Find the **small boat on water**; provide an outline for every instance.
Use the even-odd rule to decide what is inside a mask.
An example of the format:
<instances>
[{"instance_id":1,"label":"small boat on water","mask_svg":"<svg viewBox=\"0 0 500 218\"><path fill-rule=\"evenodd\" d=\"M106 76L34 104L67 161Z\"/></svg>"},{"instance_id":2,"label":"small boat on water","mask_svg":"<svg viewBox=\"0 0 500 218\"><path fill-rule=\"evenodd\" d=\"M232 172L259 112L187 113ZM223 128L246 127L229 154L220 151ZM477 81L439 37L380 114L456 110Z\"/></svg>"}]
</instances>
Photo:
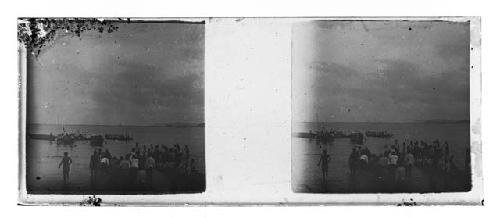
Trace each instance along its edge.
<instances>
[{"instance_id":1,"label":"small boat on water","mask_svg":"<svg viewBox=\"0 0 500 218\"><path fill-rule=\"evenodd\" d=\"M300 138L314 139L322 141L325 141L334 140L335 136L333 134L325 133L316 133L308 132L310 133L304 132L293 133L293 137Z\"/></svg>"},{"instance_id":2,"label":"small boat on water","mask_svg":"<svg viewBox=\"0 0 500 218\"><path fill-rule=\"evenodd\" d=\"M101 135L93 135L89 137L91 147L92 146L97 146L102 147L104 142L104 137Z\"/></svg>"},{"instance_id":3,"label":"small boat on water","mask_svg":"<svg viewBox=\"0 0 500 218\"><path fill-rule=\"evenodd\" d=\"M134 139L130 136L131 135L125 134L127 135L115 134L105 134L105 139L109 140L126 141L130 141Z\"/></svg>"},{"instance_id":4,"label":"small boat on water","mask_svg":"<svg viewBox=\"0 0 500 218\"><path fill-rule=\"evenodd\" d=\"M87 136L83 134L73 134L73 135L75 139L75 140L82 141L90 140L90 137Z\"/></svg>"},{"instance_id":5,"label":"small boat on water","mask_svg":"<svg viewBox=\"0 0 500 218\"><path fill-rule=\"evenodd\" d=\"M294 133L293 136L299 138L315 138L316 136L317 135L313 133L299 132L298 133Z\"/></svg>"},{"instance_id":6,"label":"small boat on water","mask_svg":"<svg viewBox=\"0 0 500 218\"><path fill-rule=\"evenodd\" d=\"M386 131L365 131L365 135L368 137L372 137L385 138L389 138L393 136L393 134L389 133Z\"/></svg>"},{"instance_id":7,"label":"small boat on water","mask_svg":"<svg viewBox=\"0 0 500 218\"><path fill-rule=\"evenodd\" d=\"M51 134L29 134L29 137L32 139L45 140L52 141L56 140L56 136L55 136Z\"/></svg>"},{"instance_id":8,"label":"small boat on water","mask_svg":"<svg viewBox=\"0 0 500 218\"><path fill-rule=\"evenodd\" d=\"M73 145L76 140L75 139L73 135L67 134L61 134L57 136L55 141L57 145Z\"/></svg>"},{"instance_id":9,"label":"small boat on water","mask_svg":"<svg viewBox=\"0 0 500 218\"><path fill-rule=\"evenodd\" d=\"M332 133L335 138L349 138L350 134L343 131L338 130L334 130L336 131L332 131L334 132Z\"/></svg>"},{"instance_id":10,"label":"small boat on water","mask_svg":"<svg viewBox=\"0 0 500 218\"><path fill-rule=\"evenodd\" d=\"M334 131L321 131L323 132L318 131L315 133L311 132L313 131L307 132L302 132L292 133L293 137L300 138L306 138L319 140L324 141L330 141L339 138L349 138L351 137L351 133L344 131L336 130Z\"/></svg>"}]
</instances>

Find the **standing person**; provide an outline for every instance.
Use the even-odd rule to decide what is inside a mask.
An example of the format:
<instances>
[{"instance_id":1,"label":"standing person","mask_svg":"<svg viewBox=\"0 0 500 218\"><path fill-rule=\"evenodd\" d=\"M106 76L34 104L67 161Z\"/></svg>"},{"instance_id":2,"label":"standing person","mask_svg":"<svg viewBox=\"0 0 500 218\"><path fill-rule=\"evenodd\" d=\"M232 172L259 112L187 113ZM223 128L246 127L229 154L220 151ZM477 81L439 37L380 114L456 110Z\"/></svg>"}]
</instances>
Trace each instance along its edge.
<instances>
[{"instance_id":1,"label":"standing person","mask_svg":"<svg viewBox=\"0 0 500 218\"><path fill-rule=\"evenodd\" d=\"M380 168L379 174L385 182L385 179L387 179L388 173L389 158L386 155L382 154L381 153L378 162L378 166L380 166L379 170Z\"/></svg>"},{"instance_id":2,"label":"standing person","mask_svg":"<svg viewBox=\"0 0 500 218\"><path fill-rule=\"evenodd\" d=\"M190 161L190 168L189 175L193 174L197 172L195 164L195 160L193 157Z\"/></svg>"},{"instance_id":3,"label":"standing person","mask_svg":"<svg viewBox=\"0 0 500 218\"><path fill-rule=\"evenodd\" d=\"M391 154L389 156L389 171L391 176L394 176L396 171L397 166L399 159L399 158L396 152L391 152Z\"/></svg>"},{"instance_id":4,"label":"standing person","mask_svg":"<svg viewBox=\"0 0 500 218\"><path fill-rule=\"evenodd\" d=\"M320 157L319 161L317 165L321 167L322 172L322 176L323 182L326 182L326 178L328 173L328 164L330 160L330 156L327 153L326 149L324 149L322 155Z\"/></svg>"},{"instance_id":5,"label":"standing person","mask_svg":"<svg viewBox=\"0 0 500 218\"><path fill-rule=\"evenodd\" d=\"M405 159L406 171L407 177L411 176L413 166L415 163L415 159L413 154L409 151L408 152L406 156L405 155Z\"/></svg>"},{"instance_id":6,"label":"standing person","mask_svg":"<svg viewBox=\"0 0 500 218\"><path fill-rule=\"evenodd\" d=\"M465 164L467 171L467 173L471 173L471 163L470 148L466 148L465 157Z\"/></svg>"},{"instance_id":7,"label":"standing person","mask_svg":"<svg viewBox=\"0 0 500 218\"><path fill-rule=\"evenodd\" d=\"M98 151L98 155L99 159L98 157L99 161L102 157L103 155L102 149L99 148Z\"/></svg>"},{"instance_id":8,"label":"standing person","mask_svg":"<svg viewBox=\"0 0 500 218\"><path fill-rule=\"evenodd\" d=\"M399 157L398 156L396 153L397 152L391 152L391 154L389 156L389 165L391 165L393 167L397 165Z\"/></svg>"},{"instance_id":9,"label":"standing person","mask_svg":"<svg viewBox=\"0 0 500 218\"><path fill-rule=\"evenodd\" d=\"M139 154L138 157L138 168L141 169L146 169L146 160L147 158L143 152Z\"/></svg>"},{"instance_id":10,"label":"standing person","mask_svg":"<svg viewBox=\"0 0 500 218\"><path fill-rule=\"evenodd\" d=\"M357 155L356 150L357 149L353 148L352 149L348 162L349 167L351 176L352 175L355 175L356 171L356 166L357 168L356 162L357 164L358 159Z\"/></svg>"},{"instance_id":11,"label":"standing person","mask_svg":"<svg viewBox=\"0 0 500 218\"><path fill-rule=\"evenodd\" d=\"M153 158L155 159L156 163L156 165L160 165L161 163L161 158L160 145L155 145L155 147L153 153Z\"/></svg>"},{"instance_id":12,"label":"standing person","mask_svg":"<svg viewBox=\"0 0 500 218\"><path fill-rule=\"evenodd\" d=\"M106 155L102 155L100 161L101 174L103 172L108 175L110 172L110 160Z\"/></svg>"},{"instance_id":13,"label":"standing person","mask_svg":"<svg viewBox=\"0 0 500 218\"><path fill-rule=\"evenodd\" d=\"M119 165L121 169L126 169L127 171L130 167L130 160L128 159L124 159L122 155L120 158L120 163Z\"/></svg>"},{"instance_id":14,"label":"standing person","mask_svg":"<svg viewBox=\"0 0 500 218\"><path fill-rule=\"evenodd\" d=\"M113 158L112 157L112 156L109 150L107 148L104 153L104 157L108 158L109 159Z\"/></svg>"},{"instance_id":15,"label":"standing person","mask_svg":"<svg viewBox=\"0 0 500 218\"><path fill-rule=\"evenodd\" d=\"M175 145L174 146L174 168L179 168L181 160L182 153L181 152L180 146L177 144Z\"/></svg>"},{"instance_id":16,"label":"standing person","mask_svg":"<svg viewBox=\"0 0 500 218\"><path fill-rule=\"evenodd\" d=\"M92 155L91 154L90 163L91 177L91 183L95 183L94 182L96 178L96 169L98 168L99 160L98 154L96 149Z\"/></svg>"},{"instance_id":17,"label":"standing person","mask_svg":"<svg viewBox=\"0 0 500 218\"><path fill-rule=\"evenodd\" d=\"M448 157L449 155L449 145L447 141L445 141L445 157Z\"/></svg>"},{"instance_id":18,"label":"standing person","mask_svg":"<svg viewBox=\"0 0 500 218\"><path fill-rule=\"evenodd\" d=\"M68 156L68 152L64 152L64 155L62 159L59 164L59 168L61 168L61 164L63 167L63 180L65 185L66 185L69 179L70 166L72 163L72 159Z\"/></svg>"},{"instance_id":19,"label":"standing person","mask_svg":"<svg viewBox=\"0 0 500 218\"><path fill-rule=\"evenodd\" d=\"M151 169L151 170L155 168L155 160L151 154L150 154L146 160L146 167L147 169Z\"/></svg>"},{"instance_id":20,"label":"standing person","mask_svg":"<svg viewBox=\"0 0 500 218\"><path fill-rule=\"evenodd\" d=\"M184 165L185 173L188 173L189 164L190 156L190 151L188 146L186 144L184 147Z\"/></svg>"},{"instance_id":21,"label":"standing person","mask_svg":"<svg viewBox=\"0 0 500 218\"><path fill-rule=\"evenodd\" d=\"M103 156L100 161L101 165L102 168L106 170L109 168L110 164L110 159L108 157L104 156Z\"/></svg>"},{"instance_id":22,"label":"standing person","mask_svg":"<svg viewBox=\"0 0 500 218\"><path fill-rule=\"evenodd\" d=\"M155 160L151 154L150 154L147 159L146 162L146 174L147 174L150 186L152 189L153 181L153 170L155 167Z\"/></svg>"},{"instance_id":23,"label":"standing person","mask_svg":"<svg viewBox=\"0 0 500 218\"><path fill-rule=\"evenodd\" d=\"M360 165L361 169L366 169L368 167L369 159L367 154L362 154L359 159L360 162L358 162L362 165L361 166Z\"/></svg>"},{"instance_id":24,"label":"standing person","mask_svg":"<svg viewBox=\"0 0 500 218\"><path fill-rule=\"evenodd\" d=\"M188 161L190 156L190 150L188 146L189 145L185 145L184 148L184 152L186 161Z\"/></svg>"},{"instance_id":25,"label":"standing person","mask_svg":"<svg viewBox=\"0 0 500 218\"><path fill-rule=\"evenodd\" d=\"M132 155L130 161L130 178L134 181L136 180L138 169L139 171L139 160L136 155Z\"/></svg>"},{"instance_id":26,"label":"standing person","mask_svg":"<svg viewBox=\"0 0 500 218\"><path fill-rule=\"evenodd\" d=\"M389 160L387 156L383 154L380 154L380 156L378 162L379 166L383 167L381 168L386 168L388 166L389 162Z\"/></svg>"}]
</instances>

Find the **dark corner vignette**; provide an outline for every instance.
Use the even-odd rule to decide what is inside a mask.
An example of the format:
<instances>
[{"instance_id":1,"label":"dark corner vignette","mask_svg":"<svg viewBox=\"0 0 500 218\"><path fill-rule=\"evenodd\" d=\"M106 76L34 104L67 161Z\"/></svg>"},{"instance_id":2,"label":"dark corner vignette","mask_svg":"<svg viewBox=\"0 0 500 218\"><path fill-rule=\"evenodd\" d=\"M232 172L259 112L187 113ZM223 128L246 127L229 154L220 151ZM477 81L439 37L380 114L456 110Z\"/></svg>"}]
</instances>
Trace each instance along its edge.
<instances>
[{"instance_id":1,"label":"dark corner vignette","mask_svg":"<svg viewBox=\"0 0 500 218\"><path fill-rule=\"evenodd\" d=\"M204 91L204 21L185 21L181 19L163 20L150 20L131 18L18 18L18 42L27 50L26 95L26 151L25 155L26 187L27 194L82 194L94 196L92 203L100 204L102 199L94 195L113 194L157 194L200 193L205 191Z\"/></svg>"}]
</instances>

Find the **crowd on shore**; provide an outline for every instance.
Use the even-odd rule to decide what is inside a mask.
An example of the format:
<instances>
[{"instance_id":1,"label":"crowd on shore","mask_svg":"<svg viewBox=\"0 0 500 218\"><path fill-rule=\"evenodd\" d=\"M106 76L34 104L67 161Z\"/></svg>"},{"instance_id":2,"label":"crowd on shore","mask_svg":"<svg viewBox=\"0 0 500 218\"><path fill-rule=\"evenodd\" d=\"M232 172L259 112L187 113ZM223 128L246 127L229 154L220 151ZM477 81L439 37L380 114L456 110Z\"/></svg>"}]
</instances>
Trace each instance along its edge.
<instances>
[{"instance_id":1,"label":"crowd on shore","mask_svg":"<svg viewBox=\"0 0 500 218\"><path fill-rule=\"evenodd\" d=\"M360 173L369 172L376 177L383 178L389 183L398 185L405 184L412 176L412 172L415 166L421 169L427 174L431 180L438 176L447 177L454 176L462 172L455 163L454 156L450 152L450 146L446 140L443 144L438 140L428 143L424 141L420 141L404 140L401 144L395 139L393 144L384 146L384 150L381 154L372 153L367 146L354 146L348 159L349 172L352 179ZM324 150L317 165L321 165L322 171L327 171L327 167L330 157L326 155L326 150ZM467 167L470 162L469 150L466 149L466 156L465 161ZM328 172L323 172L323 181L325 176Z\"/></svg>"},{"instance_id":2,"label":"crowd on shore","mask_svg":"<svg viewBox=\"0 0 500 218\"><path fill-rule=\"evenodd\" d=\"M195 163L195 159L191 157L189 146L185 145L181 148L180 144L176 144L171 147L163 145L147 145L140 146L137 142L135 146L129 152L122 156L115 156L107 149L97 148L90 157L91 183L95 183L98 175L105 174L109 175L119 173L121 178L126 178L130 184L142 186L147 185L151 185L152 181L153 170L157 170L161 171L172 170L180 174L189 175L197 173Z\"/></svg>"}]
</instances>

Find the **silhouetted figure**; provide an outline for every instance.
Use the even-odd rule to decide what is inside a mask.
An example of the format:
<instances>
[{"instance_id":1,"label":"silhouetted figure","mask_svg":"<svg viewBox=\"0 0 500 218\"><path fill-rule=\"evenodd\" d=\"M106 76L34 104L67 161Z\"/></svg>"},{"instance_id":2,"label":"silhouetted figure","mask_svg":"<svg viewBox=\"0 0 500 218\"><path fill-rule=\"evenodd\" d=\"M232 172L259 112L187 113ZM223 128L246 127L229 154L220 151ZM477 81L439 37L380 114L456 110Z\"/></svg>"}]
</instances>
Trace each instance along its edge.
<instances>
[{"instance_id":1,"label":"silhouetted figure","mask_svg":"<svg viewBox=\"0 0 500 218\"><path fill-rule=\"evenodd\" d=\"M63 180L65 185L66 185L69 179L70 166L72 163L72 159L68 156L68 152L64 152L64 155L62 159L59 164L59 168L61 168L61 164L63 167Z\"/></svg>"},{"instance_id":2,"label":"silhouetted figure","mask_svg":"<svg viewBox=\"0 0 500 218\"><path fill-rule=\"evenodd\" d=\"M324 149L322 155L320 157L319 161L317 165L321 167L322 172L322 176L323 182L326 182L326 178L328 174L328 164L330 160L330 156L327 153L326 149Z\"/></svg>"},{"instance_id":3,"label":"silhouetted figure","mask_svg":"<svg viewBox=\"0 0 500 218\"><path fill-rule=\"evenodd\" d=\"M99 156L97 151L93 151L95 152L91 155L89 167L90 167L91 175L91 183L93 184L95 182L96 176L96 171L99 165Z\"/></svg>"},{"instance_id":4,"label":"silhouetted figure","mask_svg":"<svg viewBox=\"0 0 500 218\"><path fill-rule=\"evenodd\" d=\"M358 158L357 152L355 148L352 148L352 149L348 162L349 167L351 176L352 175L355 175L357 166Z\"/></svg>"}]
</instances>

